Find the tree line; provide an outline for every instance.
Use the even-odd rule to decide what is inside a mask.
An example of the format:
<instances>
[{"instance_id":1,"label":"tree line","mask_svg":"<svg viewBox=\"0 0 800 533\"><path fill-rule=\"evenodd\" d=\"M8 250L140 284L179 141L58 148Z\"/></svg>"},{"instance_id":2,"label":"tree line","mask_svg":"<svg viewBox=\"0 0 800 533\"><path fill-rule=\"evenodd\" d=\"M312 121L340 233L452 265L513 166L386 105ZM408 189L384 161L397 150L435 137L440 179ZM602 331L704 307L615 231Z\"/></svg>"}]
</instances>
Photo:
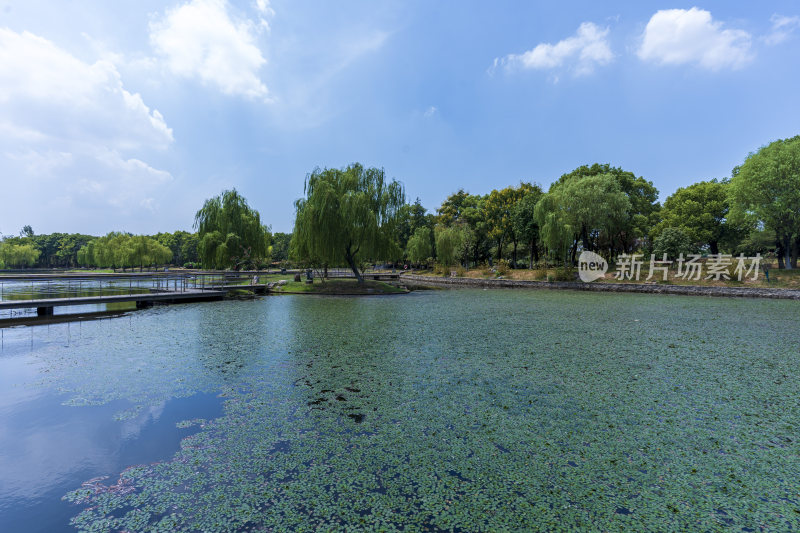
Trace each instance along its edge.
<instances>
[{"instance_id":1,"label":"tree line","mask_svg":"<svg viewBox=\"0 0 800 533\"><path fill-rule=\"evenodd\" d=\"M752 153L725 178L702 181L679 189L660 205L656 186L649 180L621 168L603 164L584 165L555 179L546 192L539 184L524 182L478 196L461 189L450 196L431 214L418 201L406 204L402 187L396 180L387 180L383 170L354 164L342 169L316 169L306 178L305 197L296 202L296 221L289 248L291 260L310 266L349 266L360 279L358 270L368 263L405 261L419 266L446 265L476 266L495 261L507 261L511 267L546 265L574 266L579 250L595 251L613 261L619 254L639 253L673 257L690 253L763 255L776 258L779 268L796 268L800 245L800 136L773 142Z\"/></svg>"},{"instance_id":2,"label":"tree line","mask_svg":"<svg viewBox=\"0 0 800 533\"><path fill-rule=\"evenodd\" d=\"M272 233L256 210L234 189L206 201L194 218L195 233L180 231L141 236L114 232L100 238L77 234L35 235L27 225L18 237L6 237L0 244L0 267L61 267L94 266L121 268L165 264L221 269L262 268L276 262L304 267L348 266L359 280L366 265L386 262L428 267L435 265L471 267L502 260L515 268L541 265L573 266L580 250L595 251L613 261L618 254L635 252L676 257L682 253L773 254L780 268L796 268L800 249L800 136L773 142L752 153L725 178L702 181L679 189L661 204L653 182L621 168L599 163L581 166L555 180L546 191L539 184L524 182L479 195L460 189L448 197L434 212L428 212L418 200L407 204L404 187L381 170L356 163L344 168L315 169L305 179L304 197L295 202L296 216L292 234Z\"/></svg>"}]
</instances>

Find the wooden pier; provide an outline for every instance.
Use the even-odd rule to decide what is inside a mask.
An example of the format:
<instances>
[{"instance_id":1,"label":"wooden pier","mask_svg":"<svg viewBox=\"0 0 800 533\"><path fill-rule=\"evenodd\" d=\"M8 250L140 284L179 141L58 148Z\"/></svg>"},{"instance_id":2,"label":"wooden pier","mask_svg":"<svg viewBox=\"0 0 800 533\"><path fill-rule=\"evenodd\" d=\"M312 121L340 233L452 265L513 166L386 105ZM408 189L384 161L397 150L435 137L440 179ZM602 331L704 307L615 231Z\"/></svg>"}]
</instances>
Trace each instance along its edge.
<instances>
[{"instance_id":1,"label":"wooden pier","mask_svg":"<svg viewBox=\"0 0 800 533\"><path fill-rule=\"evenodd\" d=\"M54 307L63 306L90 305L127 302L135 302L138 308L151 307L155 302L168 303L185 303L195 301L206 301L224 298L227 293L227 289L186 289L175 291L165 291L131 294L92 296L19 300L6 300L0 301L0 310L36 308L38 316L45 316L52 315Z\"/></svg>"},{"instance_id":2,"label":"wooden pier","mask_svg":"<svg viewBox=\"0 0 800 533\"><path fill-rule=\"evenodd\" d=\"M257 284L250 274L243 274L199 272L185 273L156 272L152 273L107 273L12 274L0 276L0 287L7 282L30 283L33 298L19 299L4 299L0 292L0 310L36 309L38 316L52 316L56 307L135 302L137 308L146 308L158 303L170 304L223 299L231 290L243 289L260 293L266 292L266 284ZM49 296L51 284L63 284L68 284L67 295ZM116 294L82 294L84 286L88 291L123 291ZM77 286L77 294L69 295ZM36 297L39 290L44 293L41 297Z\"/></svg>"}]
</instances>

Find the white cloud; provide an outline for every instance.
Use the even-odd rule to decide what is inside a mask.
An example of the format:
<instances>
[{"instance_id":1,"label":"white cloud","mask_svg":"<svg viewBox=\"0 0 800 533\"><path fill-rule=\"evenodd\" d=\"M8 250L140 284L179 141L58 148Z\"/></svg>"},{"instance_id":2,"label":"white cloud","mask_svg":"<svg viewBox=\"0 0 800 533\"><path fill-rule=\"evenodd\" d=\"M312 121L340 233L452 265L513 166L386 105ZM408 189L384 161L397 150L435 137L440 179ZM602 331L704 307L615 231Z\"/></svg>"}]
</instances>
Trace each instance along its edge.
<instances>
[{"instance_id":1,"label":"white cloud","mask_svg":"<svg viewBox=\"0 0 800 533\"><path fill-rule=\"evenodd\" d=\"M27 32L17 33L8 29L0 29L0 159L4 198L14 198L0 210L0 222L3 230L21 220L41 220L49 216L57 217L60 210L71 207L89 217L119 215L136 210L136 206L153 198L163 184L172 180L171 173L151 167L141 159L144 154L162 152L173 142L173 133L161 113L148 107L141 96L126 89L114 64L106 60L88 64L45 39Z\"/></svg>"},{"instance_id":2,"label":"white cloud","mask_svg":"<svg viewBox=\"0 0 800 533\"><path fill-rule=\"evenodd\" d=\"M270 25L269 20L275 15L275 11L271 8L269 0L256 0L255 7L259 15L259 22L262 28L266 29L268 32L270 29Z\"/></svg>"},{"instance_id":3,"label":"white cloud","mask_svg":"<svg viewBox=\"0 0 800 533\"><path fill-rule=\"evenodd\" d=\"M163 19L152 23L150 29L150 40L156 51L165 58L168 68L176 75L188 78L195 78L219 88L224 94L266 99L269 91L257 74L266 61L256 43L256 27L252 21L234 21L229 14L227 0L192 0L187 3L167 11ZM257 8L265 15L270 8L268 2L257 2Z\"/></svg>"},{"instance_id":4,"label":"white cloud","mask_svg":"<svg viewBox=\"0 0 800 533\"><path fill-rule=\"evenodd\" d=\"M590 22L584 22L579 27L575 35L562 40L555 44L541 43L534 48L521 54L511 54L502 58L496 58L493 67L503 66L509 69L517 68L538 69L555 69L565 67L571 68L578 75L591 73L595 67L605 65L611 62L614 56L607 39L610 29L604 29Z\"/></svg>"},{"instance_id":5,"label":"white cloud","mask_svg":"<svg viewBox=\"0 0 800 533\"><path fill-rule=\"evenodd\" d=\"M430 117L437 113L438 109L434 106L431 106L427 108L423 114L426 118Z\"/></svg>"},{"instance_id":6,"label":"white cloud","mask_svg":"<svg viewBox=\"0 0 800 533\"><path fill-rule=\"evenodd\" d=\"M104 60L91 64L83 62L46 40L27 32L19 33L6 29L0 29L0 108L8 127L22 128L29 132L28 137L35 132L42 136L60 139L81 139L113 144L119 148L152 147L164 147L173 141L173 135L162 115L156 110L151 111L139 94L132 94L124 88L119 74L113 64Z\"/></svg>"},{"instance_id":7,"label":"white cloud","mask_svg":"<svg viewBox=\"0 0 800 533\"><path fill-rule=\"evenodd\" d=\"M646 26L638 53L641 60L664 65L678 65L692 63L711 70L719 70L725 68L740 68L752 59L750 51L751 45L751 36L748 32L738 29L724 29L722 23L713 20L710 12L694 7L688 10L680 9L660 10L653 15Z\"/></svg>"},{"instance_id":8,"label":"white cloud","mask_svg":"<svg viewBox=\"0 0 800 533\"><path fill-rule=\"evenodd\" d=\"M775 14L771 17L772 26L772 30L763 40L769 45L774 45L779 44L787 40L796 29L800 28L800 16L783 16Z\"/></svg>"}]
</instances>

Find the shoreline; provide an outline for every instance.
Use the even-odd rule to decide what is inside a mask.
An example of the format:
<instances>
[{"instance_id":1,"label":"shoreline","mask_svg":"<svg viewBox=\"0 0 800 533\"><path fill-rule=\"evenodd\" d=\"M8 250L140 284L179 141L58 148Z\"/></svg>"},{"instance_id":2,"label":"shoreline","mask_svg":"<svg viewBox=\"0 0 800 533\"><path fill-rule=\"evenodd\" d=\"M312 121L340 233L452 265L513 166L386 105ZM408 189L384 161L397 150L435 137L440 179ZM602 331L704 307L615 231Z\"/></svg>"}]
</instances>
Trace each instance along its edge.
<instances>
[{"instance_id":1,"label":"shoreline","mask_svg":"<svg viewBox=\"0 0 800 533\"><path fill-rule=\"evenodd\" d=\"M526 280L437 277L403 273L400 279L407 282L417 283L422 285L463 287L544 289L589 291L600 292L618 292L726 297L783 299L800 300L800 290L775 288L716 287L704 286L649 284L635 283L611 283L559 281L555 282Z\"/></svg>"}]
</instances>

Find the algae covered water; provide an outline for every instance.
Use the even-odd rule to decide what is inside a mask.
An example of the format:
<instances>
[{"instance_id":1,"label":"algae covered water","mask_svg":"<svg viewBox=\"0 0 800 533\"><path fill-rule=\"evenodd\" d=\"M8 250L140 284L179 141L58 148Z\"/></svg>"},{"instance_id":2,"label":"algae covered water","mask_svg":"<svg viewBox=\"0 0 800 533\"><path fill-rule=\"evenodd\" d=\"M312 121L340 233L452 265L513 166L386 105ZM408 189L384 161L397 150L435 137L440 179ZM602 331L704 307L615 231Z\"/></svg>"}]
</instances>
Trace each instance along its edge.
<instances>
[{"instance_id":1,"label":"algae covered water","mask_svg":"<svg viewBox=\"0 0 800 533\"><path fill-rule=\"evenodd\" d=\"M787 530L800 528L800 341L800 308L796 302L538 291L454 290L368 298L290 296L160 307L113 319L3 330L0 364L0 522L17 531L104 531L419 530L470 531L580 529L676 530L681 529Z\"/></svg>"}]
</instances>

